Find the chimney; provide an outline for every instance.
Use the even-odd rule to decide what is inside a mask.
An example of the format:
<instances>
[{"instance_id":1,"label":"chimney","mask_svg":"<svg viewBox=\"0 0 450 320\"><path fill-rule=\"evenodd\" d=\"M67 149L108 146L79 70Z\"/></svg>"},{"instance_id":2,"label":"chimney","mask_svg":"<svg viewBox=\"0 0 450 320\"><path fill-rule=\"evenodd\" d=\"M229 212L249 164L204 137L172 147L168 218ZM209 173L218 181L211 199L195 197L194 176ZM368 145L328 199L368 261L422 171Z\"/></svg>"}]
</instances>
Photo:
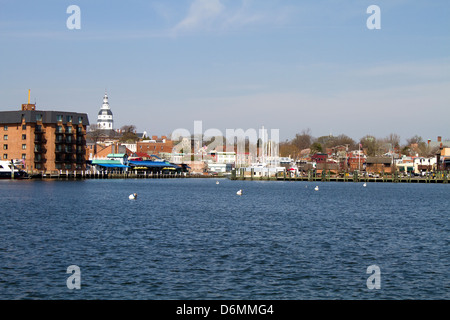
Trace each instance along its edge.
<instances>
[{"instance_id":1,"label":"chimney","mask_svg":"<svg viewBox=\"0 0 450 320\"><path fill-rule=\"evenodd\" d=\"M427 143L428 141L428 145L430 145L431 141L431 139L428 139Z\"/></svg>"},{"instance_id":2,"label":"chimney","mask_svg":"<svg viewBox=\"0 0 450 320\"><path fill-rule=\"evenodd\" d=\"M438 142L441 142L441 136L438 136L437 139Z\"/></svg>"}]
</instances>

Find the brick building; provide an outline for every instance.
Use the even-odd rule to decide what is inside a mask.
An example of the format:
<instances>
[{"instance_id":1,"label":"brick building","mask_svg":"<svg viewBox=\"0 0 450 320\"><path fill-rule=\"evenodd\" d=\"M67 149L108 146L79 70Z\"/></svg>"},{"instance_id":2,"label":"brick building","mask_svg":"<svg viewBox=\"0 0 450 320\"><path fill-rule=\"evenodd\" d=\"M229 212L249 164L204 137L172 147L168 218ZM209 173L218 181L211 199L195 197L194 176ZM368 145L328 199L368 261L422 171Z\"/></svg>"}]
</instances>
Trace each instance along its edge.
<instances>
[{"instance_id":1,"label":"brick building","mask_svg":"<svg viewBox=\"0 0 450 320\"><path fill-rule=\"evenodd\" d=\"M368 157L366 160L366 172L371 173L391 173L393 172L392 159L393 158L387 157Z\"/></svg>"},{"instance_id":2,"label":"brick building","mask_svg":"<svg viewBox=\"0 0 450 320\"><path fill-rule=\"evenodd\" d=\"M21 160L27 172L42 173L63 170L73 171L80 170L85 170L86 136L86 127L89 123L87 114L83 113L56 111L46 111L36 110L36 105L28 103L23 105L20 111L6 111L0 112L0 152L2 160Z\"/></svg>"},{"instance_id":3,"label":"brick building","mask_svg":"<svg viewBox=\"0 0 450 320\"><path fill-rule=\"evenodd\" d=\"M172 140L168 140L166 136L162 136L161 138L156 137L158 136L153 136L151 140L148 140L138 141L136 147L136 153L141 152L146 153L149 155L157 155L163 153L172 153L173 146L173 142Z\"/></svg>"}]
</instances>

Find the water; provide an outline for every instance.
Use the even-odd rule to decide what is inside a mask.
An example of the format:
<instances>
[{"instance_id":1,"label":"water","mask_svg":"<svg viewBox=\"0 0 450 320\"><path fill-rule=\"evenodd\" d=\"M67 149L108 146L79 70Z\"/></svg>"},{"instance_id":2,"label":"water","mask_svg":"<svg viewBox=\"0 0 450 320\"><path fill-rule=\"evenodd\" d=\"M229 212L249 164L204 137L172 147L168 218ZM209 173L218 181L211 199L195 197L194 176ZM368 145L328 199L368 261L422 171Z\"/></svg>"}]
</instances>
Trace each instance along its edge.
<instances>
[{"instance_id":1,"label":"water","mask_svg":"<svg viewBox=\"0 0 450 320\"><path fill-rule=\"evenodd\" d=\"M233 181L221 179L218 186L215 179L132 179L124 180L49 181L0 181L1 208L0 217L0 299L251 299L292 300L325 299L450 299L449 208L450 186L441 184L413 184L369 183L365 189L361 183L334 183ZM78 265L81 271L81 290L69 290L65 283L70 275L66 272L69 265ZM377 265L380 269L381 288L369 290L367 267ZM128 194L138 192L137 201L129 201ZM243 189L244 195L236 196L238 189ZM320 191L314 191L315 184L319 186Z\"/></svg>"}]
</instances>

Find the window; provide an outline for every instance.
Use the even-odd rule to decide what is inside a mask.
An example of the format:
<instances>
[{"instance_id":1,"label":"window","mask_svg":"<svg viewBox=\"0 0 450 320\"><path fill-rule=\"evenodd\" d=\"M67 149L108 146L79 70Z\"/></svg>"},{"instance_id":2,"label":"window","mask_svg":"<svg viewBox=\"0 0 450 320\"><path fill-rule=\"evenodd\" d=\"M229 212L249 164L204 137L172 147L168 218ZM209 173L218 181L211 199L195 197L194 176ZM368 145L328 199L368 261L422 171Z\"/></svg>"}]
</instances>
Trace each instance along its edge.
<instances>
[{"instance_id":1,"label":"window","mask_svg":"<svg viewBox=\"0 0 450 320\"><path fill-rule=\"evenodd\" d=\"M26 130L27 126L26 125L22 125L22 130Z\"/></svg>"},{"instance_id":2,"label":"window","mask_svg":"<svg viewBox=\"0 0 450 320\"><path fill-rule=\"evenodd\" d=\"M83 117L78 117L78 123L80 123L80 125L83 121Z\"/></svg>"},{"instance_id":3,"label":"window","mask_svg":"<svg viewBox=\"0 0 450 320\"><path fill-rule=\"evenodd\" d=\"M35 163L35 169L41 169L41 164L37 163L36 165Z\"/></svg>"},{"instance_id":4,"label":"window","mask_svg":"<svg viewBox=\"0 0 450 320\"><path fill-rule=\"evenodd\" d=\"M73 167L72 166L71 164L65 164L65 169L69 170Z\"/></svg>"},{"instance_id":5,"label":"window","mask_svg":"<svg viewBox=\"0 0 450 320\"><path fill-rule=\"evenodd\" d=\"M56 133L63 133L63 127L61 126L57 126L56 129Z\"/></svg>"},{"instance_id":6,"label":"window","mask_svg":"<svg viewBox=\"0 0 450 320\"><path fill-rule=\"evenodd\" d=\"M57 122L59 122L63 120L63 116L61 115L57 115L56 118L57 118Z\"/></svg>"},{"instance_id":7,"label":"window","mask_svg":"<svg viewBox=\"0 0 450 320\"><path fill-rule=\"evenodd\" d=\"M36 114L36 121L42 121L42 114Z\"/></svg>"},{"instance_id":8,"label":"window","mask_svg":"<svg viewBox=\"0 0 450 320\"><path fill-rule=\"evenodd\" d=\"M3 150L8 150L8 145L6 144L3 145Z\"/></svg>"},{"instance_id":9,"label":"window","mask_svg":"<svg viewBox=\"0 0 450 320\"><path fill-rule=\"evenodd\" d=\"M72 116L67 116L66 120L67 118L67 122L72 122Z\"/></svg>"},{"instance_id":10,"label":"window","mask_svg":"<svg viewBox=\"0 0 450 320\"><path fill-rule=\"evenodd\" d=\"M3 157L3 159L8 159L8 154L4 154Z\"/></svg>"},{"instance_id":11,"label":"window","mask_svg":"<svg viewBox=\"0 0 450 320\"><path fill-rule=\"evenodd\" d=\"M22 134L22 140L26 140L26 134Z\"/></svg>"},{"instance_id":12,"label":"window","mask_svg":"<svg viewBox=\"0 0 450 320\"><path fill-rule=\"evenodd\" d=\"M8 126L6 124L4 127L4 131L8 131Z\"/></svg>"},{"instance_id":13,"label":"window","mask_svg":"<svg viewBox=\"0 0 450 320\"><path fill-rule=\"evenodd\" d=\"M22 154L22 159L25 160L26 160L26 154Z\"/></svg>"},{"instance_id":14,"label":"window","mask_svg":"<svg viewBox=\"0 0 450 320\"><path fill-rule=\"evenodd\" d=\"M4 135L3 139L6 140L8 140L8 135Z\"/></svg>"},{"instance_id":15,"label":"window","mask_svg":"<svg viewBox=\"0 0 450 320\"><path fill-rule=\"evenodd\" d=\"M65 128L65 132L68 133L72 133L72 127L70 126L66 126Z\"/></svg>"}]
</instances>

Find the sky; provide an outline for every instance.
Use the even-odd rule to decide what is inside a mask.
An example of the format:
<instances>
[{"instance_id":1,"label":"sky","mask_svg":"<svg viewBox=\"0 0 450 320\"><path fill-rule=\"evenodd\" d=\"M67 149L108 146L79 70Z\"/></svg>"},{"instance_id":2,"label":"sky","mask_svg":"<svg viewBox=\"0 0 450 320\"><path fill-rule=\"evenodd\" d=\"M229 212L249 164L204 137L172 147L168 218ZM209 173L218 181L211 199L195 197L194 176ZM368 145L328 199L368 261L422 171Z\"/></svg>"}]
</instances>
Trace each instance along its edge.
<instances>
[{"instance_id":1,"label":"sky","mask_svg":"<svg viewBox=\"0 0 450 320\"><path fill-rule=\"evenodd\" d=\"M280 140L284 141L309 128L313 136L346 134L356 140L368 134L382 138L392 133L399 134L403 142L416 134L435 141L438 135L450 140L450 0L238 0L141 0L119 1L93 0L62 0L34 1L0 0L0 111L19 110L22 103L27 103L29 88L32 102L36 102L38 109L88 113L91 124L95 122L106 89L116 128L132 124L141 132L146 131L151 135L168 135L181 128L194 132L194 121L202 121L203 130L216 128L225 134L226 129L279 129ZM75 21L74 11L66 12L70 5L77 5L81 12ZM379 7L379 15L366 11L372 4ZM368 28L368 21L379 22L380 29ZM68 28L68 24L79 22L79 29Z\"/></svg>"}]
</instances>

